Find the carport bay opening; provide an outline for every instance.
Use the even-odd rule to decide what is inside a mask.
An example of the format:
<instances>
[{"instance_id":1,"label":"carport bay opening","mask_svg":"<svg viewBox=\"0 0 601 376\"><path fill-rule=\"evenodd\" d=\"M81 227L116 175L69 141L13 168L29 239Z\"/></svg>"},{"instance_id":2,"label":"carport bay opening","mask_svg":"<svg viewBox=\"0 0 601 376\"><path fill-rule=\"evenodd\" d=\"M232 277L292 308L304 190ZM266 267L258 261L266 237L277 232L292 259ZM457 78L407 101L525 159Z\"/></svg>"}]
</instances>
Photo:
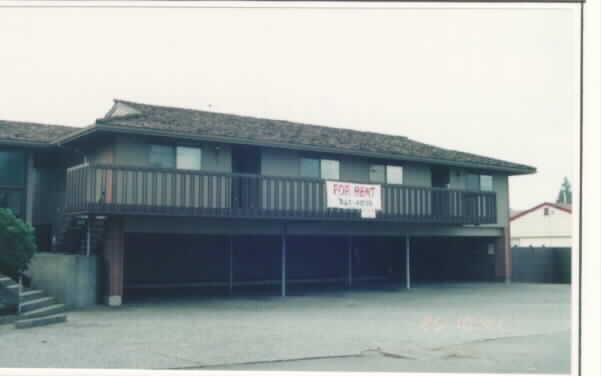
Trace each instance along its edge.
<instances>
[{"instance_id":1,"label":"carport bay opening","mask_svg":"<svg viewBox=\"0 0 601 376\"><path fill-rule=\"evenodd\" d=\"M246 234L242 233L181 234L125 232L123 291L125 302L142 296L197 295L209 296L246 295L295 295L315 292L327 288L341 289L369 287L383 287L403 290L417 283L463 281L497 281L495 255L489 252L491 244L495 244L495 237L432 237L403 235L343 234L339 233L307 234L298 233L294 226L288 225L284 233L282 224L273 224L281 233Z\"/></svg>"}]
</instances>

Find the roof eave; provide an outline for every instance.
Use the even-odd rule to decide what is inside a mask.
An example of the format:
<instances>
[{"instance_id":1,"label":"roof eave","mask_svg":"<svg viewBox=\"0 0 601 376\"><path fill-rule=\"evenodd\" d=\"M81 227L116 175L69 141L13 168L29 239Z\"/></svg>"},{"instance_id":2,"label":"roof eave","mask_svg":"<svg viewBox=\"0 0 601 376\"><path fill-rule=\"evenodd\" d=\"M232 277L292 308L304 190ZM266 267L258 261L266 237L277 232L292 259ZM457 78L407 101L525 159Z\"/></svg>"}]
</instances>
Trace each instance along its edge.
<instances>
[{"instance_id":1,"label":"roof eave","mask_svg":"<svg viewBox=\"0 0 601 376\"><path fill-rule=\"evenodd\" d=\"M509 175L518 175L531 174L536 172L536 168L531 167L525 168L517 168L497 166L492 166L484 164L471 163L451 161L402 155L369 152L351 151L334 148L326 148L318 146L302 145L295 145L284 143L271 143L232 137L201 136L191 135L186 135L181 133L170 131L115 126L114 119L109 126L103 119L98 119L95 125L84 129L66 136L56 141L60 146L85 136L98 132L111 132L125 134L132 134L169 137L191 140L206 141L251 145L307 151L334 153L352 155L373 158L378 158L434 164L468 168L480 169L503 172Z\"/></svg>"},{"instance_id":2,"label":"roof eave","mask_svg":"<svg viewBox=\"0 0 601 376\"><path fill-rule=\"evenodd\" d=\"M0 146L21 147L39 149L46 149L56 146L49 142L24 141L16 140L4 139L0 139Z\"/></svg>"},{"instance_id":3,"label":"roof eave","mask_svg":"<svg viewBox=\"0 0 601 376\"><path fill-rule=\"evenodd\" d=\"M96 125L92 125L94 126L90 126L82 128L81 129L58 138L52 141L52 144L59 145L63 145L70 142L75 140L95 131L97 127Z\"/></svg>"}]
</instances>

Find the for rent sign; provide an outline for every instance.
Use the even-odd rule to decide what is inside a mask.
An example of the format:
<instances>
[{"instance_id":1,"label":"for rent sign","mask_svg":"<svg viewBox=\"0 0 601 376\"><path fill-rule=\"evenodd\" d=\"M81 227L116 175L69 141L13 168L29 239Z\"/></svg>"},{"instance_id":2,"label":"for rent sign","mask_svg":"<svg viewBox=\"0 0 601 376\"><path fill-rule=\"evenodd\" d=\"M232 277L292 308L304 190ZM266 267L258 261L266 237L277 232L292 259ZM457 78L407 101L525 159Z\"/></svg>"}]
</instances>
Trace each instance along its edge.
<instances>
[{"instance_id":1,"label":"for rent sign","mask_svg":"<svg viewBox=\"0 0 601 376\"><path fill-rule=\"evenodd\" d=\"M330 208L355 209L361 210L363 217L375 217L375 210L381 210L381 185L349 183L333 181L326 181L327 195L327 206Z\"/></svg>"}]
</instances>

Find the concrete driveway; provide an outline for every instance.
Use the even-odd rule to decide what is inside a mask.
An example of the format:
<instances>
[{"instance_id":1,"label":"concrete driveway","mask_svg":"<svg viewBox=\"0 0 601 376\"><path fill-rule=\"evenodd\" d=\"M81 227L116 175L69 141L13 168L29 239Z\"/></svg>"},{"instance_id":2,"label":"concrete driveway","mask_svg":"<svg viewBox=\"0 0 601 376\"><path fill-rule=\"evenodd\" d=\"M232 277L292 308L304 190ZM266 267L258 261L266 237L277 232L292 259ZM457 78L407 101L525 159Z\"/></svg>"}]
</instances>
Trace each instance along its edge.
<instances>
[{"instance_id":1,"label":"concrete driveway","mask_svg":"<svg viewBox=\"0 0 601 376\"><path fill-rule=\"evenodd\" d=\"M8 325L0 326L0 367L192 369L228 369L403 371L529 372L566 373L570 372L570 287L565 285L505 284L446 284L419 286L409 291L400 288L370 290L334 291L308 296L277 297L165 298L148 299L117 308L101 307L69 313L68 323L17 331Z\"/></svg>"}]
</instances>

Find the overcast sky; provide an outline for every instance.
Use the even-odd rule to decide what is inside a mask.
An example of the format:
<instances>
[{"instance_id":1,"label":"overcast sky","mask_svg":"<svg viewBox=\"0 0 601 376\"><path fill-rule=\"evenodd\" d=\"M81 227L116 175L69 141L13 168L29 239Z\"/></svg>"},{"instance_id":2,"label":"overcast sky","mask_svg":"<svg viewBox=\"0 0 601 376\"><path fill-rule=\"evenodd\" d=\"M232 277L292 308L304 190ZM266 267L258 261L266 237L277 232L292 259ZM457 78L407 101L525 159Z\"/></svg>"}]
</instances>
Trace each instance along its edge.
<instances>
[{"instance_id":1,"label":"overcast sky","mask_svg":"<svg viewBox=\"0 0 601 376\"><path fill-rule=\"evenodd\" d=\"M576 4L551 6L469 7L374 9L313 8L309 9L239 8L109 8L0 8L0 119L84 126L107 113L113 98L168 105L233 113L403 135L422 142L535 166L538 174L510 178L512 208L522 209L556 199L563 176L573 176L578 112L578 13Z\"/></svg>"}]
</instances>

